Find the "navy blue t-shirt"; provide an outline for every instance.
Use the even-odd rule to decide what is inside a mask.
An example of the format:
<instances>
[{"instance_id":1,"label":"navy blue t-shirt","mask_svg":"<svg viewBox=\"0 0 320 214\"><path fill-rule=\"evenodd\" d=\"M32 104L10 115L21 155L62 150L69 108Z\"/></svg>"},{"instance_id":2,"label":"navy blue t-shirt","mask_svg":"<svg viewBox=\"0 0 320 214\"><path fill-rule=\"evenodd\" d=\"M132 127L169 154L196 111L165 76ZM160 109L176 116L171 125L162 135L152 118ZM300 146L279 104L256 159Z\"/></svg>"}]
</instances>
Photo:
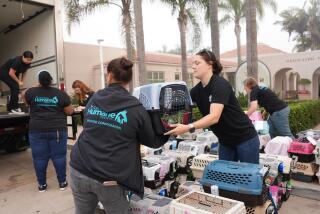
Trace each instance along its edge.
<instances>
[{"instance_id":1,"label":"navy blue t-shirt","mask_svg":"<svg viewBox=\"0 0 320 214\"><path fill-rule=\"evenodd\" d=\"M25 98L30 107L30 112L29 131L54 131L58 130L65 131L67 130L67 124L66 115L64 112L64 107L70 106L71 102L69 96L64 92L56 88L49 87L49 88L38 87L34 87L27 90L25 94Z\"/></svg>"}]
</instances>

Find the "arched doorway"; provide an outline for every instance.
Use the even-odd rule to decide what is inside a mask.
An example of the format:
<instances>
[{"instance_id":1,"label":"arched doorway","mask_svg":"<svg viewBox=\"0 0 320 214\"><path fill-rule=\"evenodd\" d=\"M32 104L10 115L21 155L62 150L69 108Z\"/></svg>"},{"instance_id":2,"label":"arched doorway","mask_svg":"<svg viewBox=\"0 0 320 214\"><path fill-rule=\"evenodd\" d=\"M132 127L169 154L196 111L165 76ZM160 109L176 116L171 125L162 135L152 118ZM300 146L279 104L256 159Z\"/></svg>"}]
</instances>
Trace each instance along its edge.
<instances>
[{"instance_id":1,"label":"arched doorway","mask_svg":"<svg viewBox=\"0 0 320 214\"><path fill-rule=\"evenodd\" d=\"M278 94L281 99L285 99L286 93L287 89L288 91L287 80L287 72L293 69L291 68L283 68L276 72L276 73L274 77L274 91ZM289 78L290 80L290 77Z\"/></svg>"},{"instance_id":2,"label":"arched doorway","mask_svg":"<svg viewBox=\"0 0 320 214\"><path fill-rule=\"evenodd\" d=\"M312 98L315 99L319 99L320 95L320 66L318 69L317 68L313 74L312 83Z\"/></svg>"},{"instance_id":3,"label":"arched doorway","mask_svg":"<svg viewBox=\"0 0 320 214\"><path fill-rule=\"evenodd\" d=\"M269 87L267 88L271 88L272 87L271 80L271 74L269 69L263 62L259 61L258 62L258 80L257 80L259 85ZM240 92L244 92L243 83L243 82L247 77L247 62L243 62L238 68L235 75L235 90L237 95Z\"/></svg>"}]
</instances>

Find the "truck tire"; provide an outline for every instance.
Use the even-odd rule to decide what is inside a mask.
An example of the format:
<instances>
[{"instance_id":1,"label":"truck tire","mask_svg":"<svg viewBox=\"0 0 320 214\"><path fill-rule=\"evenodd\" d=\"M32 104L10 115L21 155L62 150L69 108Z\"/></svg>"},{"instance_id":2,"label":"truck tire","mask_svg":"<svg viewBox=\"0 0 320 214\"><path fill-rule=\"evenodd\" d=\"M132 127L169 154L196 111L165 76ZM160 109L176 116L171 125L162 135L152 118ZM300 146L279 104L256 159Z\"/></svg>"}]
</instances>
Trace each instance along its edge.
<instances>
[{"instance_id":1,"label":"truck tire","mask_svg":"<svg viewBox=\"0 0 320 214\"><path fill-rule=\"evenodd\" d=\"M24 151L29 147L28 139L27 138L27 134L11 134L6 136L5 137L6 143L6 147L5 148L6 152L11 153L15 152Z\"/></svg>"}]
</instances>

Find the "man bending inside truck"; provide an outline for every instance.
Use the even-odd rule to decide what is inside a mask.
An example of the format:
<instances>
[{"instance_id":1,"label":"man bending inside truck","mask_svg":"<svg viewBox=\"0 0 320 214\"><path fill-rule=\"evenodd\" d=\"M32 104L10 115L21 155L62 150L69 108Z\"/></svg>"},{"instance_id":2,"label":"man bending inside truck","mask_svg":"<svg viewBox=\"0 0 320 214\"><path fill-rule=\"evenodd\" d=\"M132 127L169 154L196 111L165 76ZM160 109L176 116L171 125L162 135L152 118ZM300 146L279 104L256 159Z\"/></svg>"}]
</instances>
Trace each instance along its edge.
<instances>
[{"instance_id":1,"label":"man bending inside truck","mask_svg":"<svg viewBox=\"0 0 320 214\"><path fill-rule=\"evenodd\" d=\"M9 114L24 114L20 108L19 107L18 103L19 97L18 99L19 93L19 87L23 86L24 75L26 71L30 68L31 61L33 60L33 53L30 51L26 51L21 55L23 56L18 56L14 58L10 59L4 64L0 67L0 80L7 84L7 85L10 89L10 100L8 106L8 110Z\"/></svg>"}]
</instances>

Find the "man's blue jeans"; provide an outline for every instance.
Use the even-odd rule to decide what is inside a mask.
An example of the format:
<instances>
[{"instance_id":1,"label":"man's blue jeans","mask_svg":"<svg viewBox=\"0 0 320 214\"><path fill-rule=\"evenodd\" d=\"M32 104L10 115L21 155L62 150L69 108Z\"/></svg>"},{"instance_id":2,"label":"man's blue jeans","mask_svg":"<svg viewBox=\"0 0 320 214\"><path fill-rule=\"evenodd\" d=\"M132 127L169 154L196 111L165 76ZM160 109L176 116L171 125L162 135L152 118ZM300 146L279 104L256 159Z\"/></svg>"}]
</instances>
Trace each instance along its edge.
<instances>
[{"instance_id":1,"label":"man's blue jeans","mask_svg":"<svg viewBox=\"0 0 320 214\"><path fill-rule=\"evenodd\" d=\"M232 161L239 162L237 161L243 162L259 164L259 149L260 143L259 139L257 134L257 136L248 140L243 142L240 144L234 146L230 146L222 143L219 144L219 159L222 160Z\"/></svg>"},{"instance_id":2,"label":"man's blue jeans","mask_svg":"<svg viewBox=\"0 0 320 214\"><path fill-rule=\"evenodd\" d=\"M285 108L279 111L274 112L273 114L269 116L268 122L269 128L269 133L272 139L273 138L277 136L287 136L293 138L295 138L294 137L291 132L289 124L289 118L290 108L288 107Z\"/></svg>"},{"instance_id":3,"label":"man's blue jeans","mask_svg":"<svg viewBox=\"0 0 320 214\"><path fill-rule=\"evenodd\" d=\"M51 159L53 163L57 176L58 182L62 183L66 181L66 165L67 143L67 131L51 131L49 132L29 132L29 139L31 147L34 167L35 169L39 185L43 185L46 184L46 172L48 164L49 159Z\"/></svg>"}]
</instances>

